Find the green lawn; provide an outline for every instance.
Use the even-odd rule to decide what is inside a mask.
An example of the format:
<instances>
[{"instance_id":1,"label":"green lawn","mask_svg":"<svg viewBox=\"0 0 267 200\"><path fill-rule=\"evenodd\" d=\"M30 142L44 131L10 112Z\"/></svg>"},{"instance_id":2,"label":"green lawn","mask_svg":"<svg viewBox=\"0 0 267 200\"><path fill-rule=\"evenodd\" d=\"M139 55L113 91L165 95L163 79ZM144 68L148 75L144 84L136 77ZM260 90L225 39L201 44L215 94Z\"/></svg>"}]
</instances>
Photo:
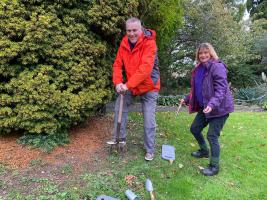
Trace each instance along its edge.
<instances>
[{"instance_id":1,"label":"green lawn","mask_svg":"<svg viewBox=\"0 0 267 200\"><path fill-rule=\"evenodd\" d=\"M189 127L194 117L185 113L181 113L177 117L174 113L167 112L163 113L157 113L157 121L158 125L157 136L157 151L156 158L150 162L146 162L144 159L142 123L142 115L139 113L131 113L129 119L127 143L128 147L127 160L121 160L115 155L109 157L105 162L105 167L94 173L84 172L74 182L70 182L68 187L57 185L47 179L38 181L44 185L36 193L39 200L44 199L96 199L97 195L104 194L124 199L126 199L123 192L127 189L131 189L142 199L149 199L149 194L145 191L144 184L146 178L150 178L153 184L156 200L203 199L231 199L236 200L255 199L262 200L267 199L267 121L267 113L234 113L230 115L220 138L221 148L221 171L217 176L211 177L205 177L199 173L199 166L205 166L209 163L207 159L196 159L190 156L190 153L198 148L197 144L189 132ZM170 144L175 146L176 150L176 159L172 165L161 158L161 144ZM21 195L19 191L14 190L12 194L10 193L7 199L34 199L34 194ZM132 181L131 185L127 184L124 179L128 175L132 175L137 178ZM79 181L83 183L81 188L74 187ZM0 173L5 169L0 169ZM0 187L5 183L0 183Z\"/></svg>"}]
</instances>

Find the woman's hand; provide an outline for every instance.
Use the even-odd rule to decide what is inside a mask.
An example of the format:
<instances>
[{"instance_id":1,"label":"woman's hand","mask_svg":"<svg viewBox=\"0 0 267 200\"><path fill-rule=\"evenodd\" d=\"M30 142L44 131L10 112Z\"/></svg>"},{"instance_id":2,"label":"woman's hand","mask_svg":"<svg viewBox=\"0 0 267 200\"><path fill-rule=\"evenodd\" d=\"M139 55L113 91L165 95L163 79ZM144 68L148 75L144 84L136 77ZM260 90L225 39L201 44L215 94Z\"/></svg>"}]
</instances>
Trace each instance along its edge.
<instances>
[{"instance_id":1,"label":"woman's hand","mask_svg":"<svg viewBox=\"0 0 267 200\"><path fill-rule=\"evenodd\" d=\"M207 114L208 112L209 114L212 110L213 109L209 106L208 106L202 111Z\"/></svg>"},{"instance_id":2,"label":"woman's hand","mask_svg":"<svg viewBox=\"0 0 267 200\"><path fill-rule=\"evenodd\" d=\"M180 103L181 104L185 104L185 103L184 99L179 99Z\"/></svg>"}]
</instances>

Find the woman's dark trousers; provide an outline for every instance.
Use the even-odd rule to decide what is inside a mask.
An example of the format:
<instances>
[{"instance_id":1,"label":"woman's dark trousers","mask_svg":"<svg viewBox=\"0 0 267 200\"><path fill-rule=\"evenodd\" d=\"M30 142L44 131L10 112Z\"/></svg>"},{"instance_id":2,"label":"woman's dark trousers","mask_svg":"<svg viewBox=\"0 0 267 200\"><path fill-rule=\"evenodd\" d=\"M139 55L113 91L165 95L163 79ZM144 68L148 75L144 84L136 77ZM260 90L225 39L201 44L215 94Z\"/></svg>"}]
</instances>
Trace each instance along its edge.
<instances>
[{"instance_id":1,"label":"woman's dark trousers","mask_svg":"<svg viewBox=\"0 0 267 200\"><path fill-rule=\"evenodd\" d=\"M208 124L209 126L207 134L207 139L209 143L211 149L211 153L210 164L218 166L219 164L220 152L220 148L219 139L220 133L226 121L229 116L229 114L225 115L221 117L209 118L208 120L205 116L205 115L202 110L197 113L197 114L191 126L190 130L193 135L197 141L199 145L201 150L205 150L208 151L208 149L205 140L203 136L202 131Z\"/></svg>"}]
</instances>

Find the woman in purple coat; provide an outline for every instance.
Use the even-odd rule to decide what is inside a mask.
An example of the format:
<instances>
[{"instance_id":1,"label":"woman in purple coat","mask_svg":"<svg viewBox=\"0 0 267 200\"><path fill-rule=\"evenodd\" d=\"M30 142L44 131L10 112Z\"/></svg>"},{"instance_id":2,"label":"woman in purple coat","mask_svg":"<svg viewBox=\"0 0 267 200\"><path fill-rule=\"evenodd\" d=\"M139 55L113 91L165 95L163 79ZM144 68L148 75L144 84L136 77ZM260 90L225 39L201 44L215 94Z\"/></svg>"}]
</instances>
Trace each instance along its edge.
<instances>
[{"instance_id":1,"label":"woman in purple coat","mask_svg":"<svg viewBox=\"0 0 267 200\"><path fill-rule=\"evenodd\" d=\"M234 111L233 99L229 87L227 79L227 69L225 64L221 61L219 59L212 45L208 43L201 43L196 52L196 58L197 64L192 73L191 82L191 89L190 94L186 96L187 97L180 102L189 105L189 113L197 112L196 116L191 126L190 130L201 148L197 152L192 152L191 156L198 158L207 158L210 156L210 162L209 166L201 171L205 176L212 176L218 174L219 170L220 146L218 139L219 139L220 133L230 113ZM203 136L202 131L209 124L209 128L207 133L207 137L210 147L211 154Z\"/></svg>"}]
</instances>

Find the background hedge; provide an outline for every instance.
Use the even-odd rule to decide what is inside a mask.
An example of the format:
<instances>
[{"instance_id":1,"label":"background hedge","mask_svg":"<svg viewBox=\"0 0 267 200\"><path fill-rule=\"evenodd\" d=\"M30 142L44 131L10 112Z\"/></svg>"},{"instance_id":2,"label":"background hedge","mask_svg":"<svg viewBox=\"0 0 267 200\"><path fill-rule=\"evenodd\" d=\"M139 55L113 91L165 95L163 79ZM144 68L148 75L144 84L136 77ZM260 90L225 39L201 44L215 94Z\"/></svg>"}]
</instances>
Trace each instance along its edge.
<instances>
[{"instance_id":1,"label":"background hedge","mask_svg":"<svg viewBox=\"0 0 267 200\"><path fill-rule=\"evenodd\" d=\"M106 1L74 0L57 0L53 1L43 0L5 0L0 2L0 107L0 134L8 133L15 130L33 134L46 134L51 135L65 133L70 126L91 116L110 99L112 92L111 79L112 63L118 42L123 33L124 22L127 17L137 14L138 1L128 0L123 1L117 0Z\"/></svg>"}]
</instances>

